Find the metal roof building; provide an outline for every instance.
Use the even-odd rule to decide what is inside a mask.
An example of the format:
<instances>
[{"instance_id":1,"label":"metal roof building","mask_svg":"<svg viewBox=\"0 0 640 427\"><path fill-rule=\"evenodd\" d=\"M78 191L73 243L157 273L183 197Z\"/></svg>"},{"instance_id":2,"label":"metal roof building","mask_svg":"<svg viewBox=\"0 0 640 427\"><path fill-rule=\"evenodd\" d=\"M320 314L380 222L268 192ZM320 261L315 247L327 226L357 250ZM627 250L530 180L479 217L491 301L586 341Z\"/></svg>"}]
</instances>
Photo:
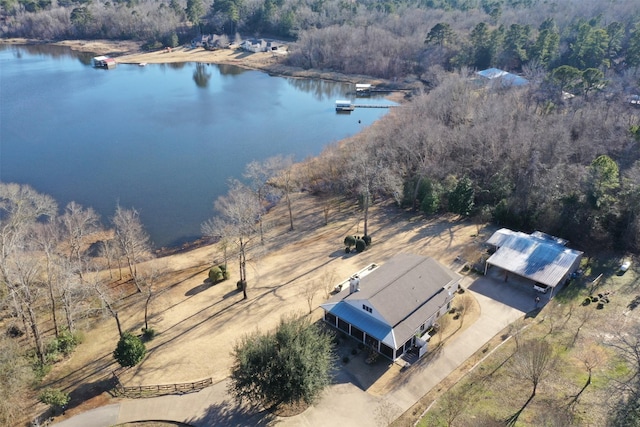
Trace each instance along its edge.
<instances>
[{"instance_id":1,"label":"metal roof building","mask_svg":"<svg viewBox=\"0 0 640 427\"><path fill-rule=\"evenodd\" d=\"M476 72L476 74L480 76L489 80L499 79L502 85L507 87L512 86L523 86L528 84L530 82L528 80L522 77L497 68L491 68Z\"/></svg>"},{"instance_id":2,"label":"metal roof building","mask_svg":"<svg viewBox=\"0 0 640 427\"><path fill-rule=\"evenodd\" d=\"M414 346L416 335L421 335L431 327L437 319L448 311L450 303L459 284L460 276L450 270L434 259L412 254L399 254L361 278L354 276L358 281L357 285L334 296L326 303L320 306L325 310L324 321L359 340L392 360L397 359Z\"/></svg>"},{"instance_id":3,"label":"metal roof building","mask_svg":"<svg viewBox=\"0 0 640 427\"><path fill-rule=\"evenodd\" d=\"M518 232L503 228L495 232L487 242L498 250L486 261L485 270L491 265L498 267L506 271L536 282L553 288L564 283L571 273L578 269L583 253L566 247L567 241L541 232L535 232L530 235L522 232Z\"/></svg>"}]
</instances>

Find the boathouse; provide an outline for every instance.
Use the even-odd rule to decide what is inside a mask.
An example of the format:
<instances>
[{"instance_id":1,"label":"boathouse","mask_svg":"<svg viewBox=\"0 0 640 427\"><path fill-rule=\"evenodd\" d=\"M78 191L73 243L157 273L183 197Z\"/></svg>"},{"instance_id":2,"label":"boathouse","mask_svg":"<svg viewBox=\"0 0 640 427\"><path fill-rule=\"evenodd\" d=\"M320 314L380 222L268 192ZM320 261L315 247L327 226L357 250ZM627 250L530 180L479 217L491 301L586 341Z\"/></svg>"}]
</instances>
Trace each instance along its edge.
<instances>
[{"instance_id":1,"label":"boathouse","mask_svg":"<svg viewBox=\"0 0 640 427\"><path fill-rule=\"evenodd\" d=\"M336 100L335 105L336 111L353 111L355 108L354 104L349 100Z\"/></svg>"},{"instance_id":2,"label":"boathouse","mask_svg":"<svg viewBox=\"0 0 640 427\"><path fill-rule=\"evenodd\" d=\"M422 346L421 355L426 351L426 340L422 339L437 320L448 311L459 285L461 277L432 258L413 254L398 254L379 267L361 270L367 275L360 274L352 276L349 281L349 286L339 286L343 290L334 296L326 303L321 305L324 311L324 322L351 336L391 360L396 360L417 346Z\"/></svg>"},{"instance_id":3,"label":"boathouse","mask_svg":"<svg viewBox=\"0 0 640 427\"><path fill-rule=\"evenodd\" d=\"M112 58L105 56L98 56L93 58L92 59L92 63L93 67L98 68L102 68L111 69L116 67L116 61Z\"/></svg>"}]
</instances>

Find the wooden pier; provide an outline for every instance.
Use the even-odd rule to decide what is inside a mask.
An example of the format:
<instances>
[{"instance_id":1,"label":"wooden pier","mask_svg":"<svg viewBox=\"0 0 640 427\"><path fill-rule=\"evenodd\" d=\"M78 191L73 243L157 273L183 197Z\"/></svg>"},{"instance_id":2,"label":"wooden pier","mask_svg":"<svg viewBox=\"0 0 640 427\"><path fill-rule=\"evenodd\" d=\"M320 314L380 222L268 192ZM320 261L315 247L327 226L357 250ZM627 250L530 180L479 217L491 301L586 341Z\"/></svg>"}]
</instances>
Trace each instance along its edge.
<instances>
[{"instance_id":1,"label":"wooden pier","mask_svg":"<svg viewBox=\"0 0 640 427\"><path fill-rule=\"evenodd\" d=\"M396 105L392 105L372 104L353 104L353 107L356 108L387 108L396 107Z\"/></svg>"}]
</instances>

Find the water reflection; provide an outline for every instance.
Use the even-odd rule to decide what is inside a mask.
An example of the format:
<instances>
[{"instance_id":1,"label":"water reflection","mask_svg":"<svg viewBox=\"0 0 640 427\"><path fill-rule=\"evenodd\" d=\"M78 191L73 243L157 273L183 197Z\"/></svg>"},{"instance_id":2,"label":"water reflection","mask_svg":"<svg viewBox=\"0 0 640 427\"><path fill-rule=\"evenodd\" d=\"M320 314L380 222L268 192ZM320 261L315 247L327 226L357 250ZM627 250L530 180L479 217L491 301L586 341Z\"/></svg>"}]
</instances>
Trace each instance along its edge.
<instances>
[{"instance_id":1,"label":"water reflection","mask_svg":"<svg viewBox=\"0 0 640 427\"><path fill-rule=\"evenodd\" d=\"M193 78L195 82L197 87L206 88L212 75L206 69L204 63L196 63L195 70L193 74Z\"/></svg>"},{"instance_id":2,"label":"water reflection","mask_svg":"<svg viewBox=\"0 0 640 427\"><path fill-rule=\"evenodd\" d=\"M337 84L336 82L324 80L319 80L301 79L289 78L288 83L298 90L313 94L316 99L321 100L332 100L338 98L343 94L352 90L350 84Z\"/></svg>"},{"instance_id":3,"label":"water reflection","mask_svg":"<svg viewBox=\"0 0 640 427\"><path fill-rule=\"evenodd\" d=\"M228 76L234 76L239 75L248 70L246 70L240 67L233 65L223 64L219 64L218 67L221 75Z\"/></svg>"}]
</instances>

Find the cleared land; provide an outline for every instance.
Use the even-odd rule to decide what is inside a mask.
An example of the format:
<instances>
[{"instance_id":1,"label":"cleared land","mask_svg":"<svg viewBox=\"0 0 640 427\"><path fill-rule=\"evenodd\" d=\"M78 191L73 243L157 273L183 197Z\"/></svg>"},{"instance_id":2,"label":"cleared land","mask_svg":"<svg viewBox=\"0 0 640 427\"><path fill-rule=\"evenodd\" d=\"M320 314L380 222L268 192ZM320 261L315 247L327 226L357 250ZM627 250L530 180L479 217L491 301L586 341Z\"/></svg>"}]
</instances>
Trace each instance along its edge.
<instances>
[{"instance_id":1,"label":"cleared land","mask_svg":"<svg viewBox=\"0 0 640 427\"><path fill-rule=\"evenodd\" d=\"M361 214L354 203L336 200L321 200L304 192L294 196L295 231L289 232L285 206L278 206L268 215L269 229L265 246L255 245L248 268L249 298L245 302L236 290L237 270L234 257L229 264L231 279L213 286L206 282L208 269L213 263L222 261L222 253L216 245L209 246L151 261L163 274L158 286L159 292L151 304L150 324L159 334L148 346L148 357L138 366L118 374L125 385L144 385L188 382L210 377L216 382L228 377L233 345L242 334L256 329L271 330L285 314L308 313L308 289L314 289L313 308L324 301L327 290L368 264L383 262L398 252L408 252L432 256L447 265L474 246L477 227L450 215L429 220L390 206L374 206L370 222L373 245L362 254L345 254L342 241L347 234L362 234ZM43 385L65 388L75 399L65 416L81 412L91 407L108 403L111 397L105 392L117 367L111 355L117 341L117 330L113 319L106 317L87 332L84 342L69 359L56 366ZM124 330L139 331L143 324L143 297L122 286L123 300L120 315ZM385 385L379 382L371 391L376 394L384 393ZM324 206L331 205L328 225L324 224ZM311 315L318 319L322 310L315 308Z\"/></svg>"}]
</instances>

